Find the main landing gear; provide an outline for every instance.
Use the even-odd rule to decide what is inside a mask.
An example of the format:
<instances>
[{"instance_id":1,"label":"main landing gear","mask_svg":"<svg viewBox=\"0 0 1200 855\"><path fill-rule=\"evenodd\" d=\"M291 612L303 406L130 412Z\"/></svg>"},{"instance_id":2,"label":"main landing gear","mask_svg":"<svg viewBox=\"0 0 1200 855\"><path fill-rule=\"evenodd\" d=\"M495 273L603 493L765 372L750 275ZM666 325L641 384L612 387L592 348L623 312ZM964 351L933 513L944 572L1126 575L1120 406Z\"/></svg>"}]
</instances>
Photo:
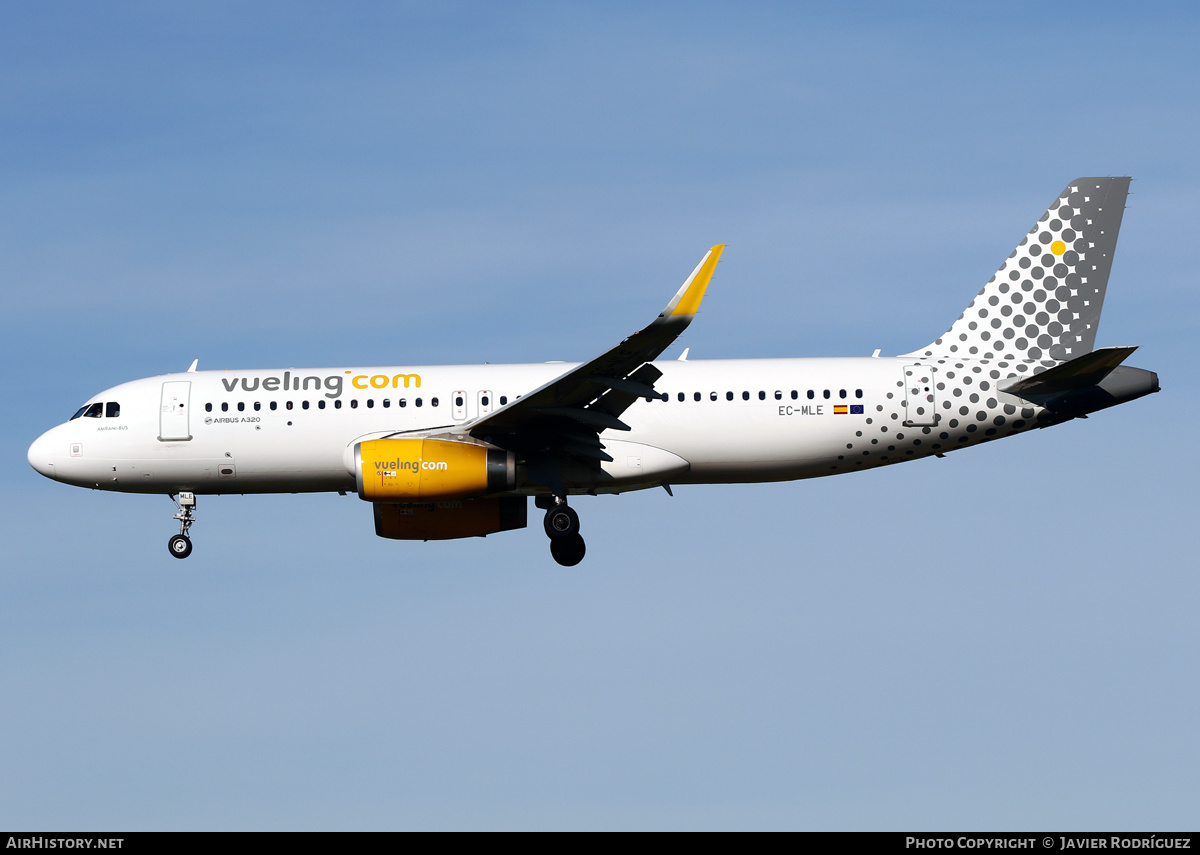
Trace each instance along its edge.
<instances>
[{"instance_id":1,"label":"main landing gear","mask_svg":"<svg viewBox=\"0 0 1200 855\"><path fill-rule=\"evenodd\" d=\"M534 500L537 507L545 509L544 528L547 535L550 539L551 554L555 561L563 566L574 566L581 562L586 552L585 542L579 533L580 528L578 514L566 504L565 497L549 496L539 496Z\"/></svg>"},{"instance_id":2,"label":"main landing gear","mask_svg":"<svg viewBox=\"0 0 1200 855\"><path fill-rule=\"evenodd\" d=\"M193 548L188 532L195 519L196 500L193 492L181 492L177 500L173 493L170 497L179 510L172 518L180 521L180 533L171 537L168 542L168 548L171 555L178 559L187 558L191 553Z\"/></svg>"}]
</instances>

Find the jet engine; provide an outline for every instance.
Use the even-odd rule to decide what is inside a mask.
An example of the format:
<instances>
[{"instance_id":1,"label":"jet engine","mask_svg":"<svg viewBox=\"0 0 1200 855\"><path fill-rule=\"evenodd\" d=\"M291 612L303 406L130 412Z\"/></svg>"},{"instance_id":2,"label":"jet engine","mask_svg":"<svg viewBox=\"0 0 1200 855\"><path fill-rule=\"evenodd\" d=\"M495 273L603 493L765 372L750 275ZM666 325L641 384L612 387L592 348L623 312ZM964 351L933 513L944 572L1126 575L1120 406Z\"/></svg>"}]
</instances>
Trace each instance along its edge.
<instances>
[{"instance_id":1,"label":"jet engine","mask_svg":"<svg viewBox=\"0 0 1200 855\"><path fill-rule=\"evenodd\" d=\"M512 452L468 442L436 439L388 439L362 441L354 446L354 468L359 496L366 501L402 503L476 497L511 489L516 483L516 458Z\"/></svg>"}]
</instances>

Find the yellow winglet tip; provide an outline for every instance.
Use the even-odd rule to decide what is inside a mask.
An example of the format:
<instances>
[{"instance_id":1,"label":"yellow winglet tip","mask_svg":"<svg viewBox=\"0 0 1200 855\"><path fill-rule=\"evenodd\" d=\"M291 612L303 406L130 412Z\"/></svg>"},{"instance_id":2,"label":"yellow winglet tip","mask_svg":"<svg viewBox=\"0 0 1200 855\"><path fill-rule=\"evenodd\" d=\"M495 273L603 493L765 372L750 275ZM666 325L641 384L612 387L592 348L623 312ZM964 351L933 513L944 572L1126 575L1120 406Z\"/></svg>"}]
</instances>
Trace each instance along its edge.
<instances>
[{"instance_id":1,"label":"yellow winglet tip","mask_svg":"<svg viewBox=\"0 0 1200 855\"><path fill-rule=\"evenodd\" d=\"M719 244L712 247L694 271L685 286L684 292L671 312L671 316L695 315L704 296L707 287L725 246L724 244Z\"/></svg>"}]
</instances>

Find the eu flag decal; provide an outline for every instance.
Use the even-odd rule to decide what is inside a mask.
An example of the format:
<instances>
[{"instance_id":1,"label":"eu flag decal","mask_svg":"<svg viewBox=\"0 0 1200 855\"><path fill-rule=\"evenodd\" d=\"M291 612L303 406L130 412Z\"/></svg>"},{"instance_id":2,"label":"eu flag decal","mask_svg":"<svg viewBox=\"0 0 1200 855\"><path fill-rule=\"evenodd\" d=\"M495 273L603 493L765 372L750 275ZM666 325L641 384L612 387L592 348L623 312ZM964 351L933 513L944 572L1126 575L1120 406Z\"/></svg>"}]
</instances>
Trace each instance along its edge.
<instances>
[{"instance_id":1,"label":"eu flag decal","mask_svg":"<svg viewBox=\"0 0 1200 855\"><path fill-rule=\"evenodd\" d=\"M850 414L856 414L860 415L864 414L864 405L850 405Z\"/></svg>"}]
</instances>

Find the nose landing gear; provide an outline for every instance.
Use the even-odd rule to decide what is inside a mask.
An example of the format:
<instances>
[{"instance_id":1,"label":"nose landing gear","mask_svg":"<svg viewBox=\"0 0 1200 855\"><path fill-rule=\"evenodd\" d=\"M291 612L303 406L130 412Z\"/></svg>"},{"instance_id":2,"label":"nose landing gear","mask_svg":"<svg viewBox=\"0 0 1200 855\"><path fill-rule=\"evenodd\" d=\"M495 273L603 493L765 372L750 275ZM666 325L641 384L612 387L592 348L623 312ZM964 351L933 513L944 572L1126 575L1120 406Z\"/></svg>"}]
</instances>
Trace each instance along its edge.
<instances>
[{"instance_id":1,"label":"nose landing gear","mask_svg":"<svg viewBox=\"0 0 1200 855\"><path fill-rule=\"evenodd\" d=\"M178 559L188 558L192 551L192 543L188 535L189 530L195 519L196 500L193 492L181 492L177 500L173 493L170 497L179 510L172 518L180 521L180 533L171 537L168 542L168 548L171 555Z\"/></svg>"},{"instance_id":2,"label":"nose landing gear","mask_svg":"<svg viewBox=\"0 0 1200 855\"><path fill-rule=\"evenodd\" d=\"M539 508L545 508L544 529L550 540L551 555L557 563L563 566L574 566L581 562L586 552L585 542L579 533L580 528L578 514L566 504L565 497L538 496L535 502Z\"/></svg>"}]
</instances>

